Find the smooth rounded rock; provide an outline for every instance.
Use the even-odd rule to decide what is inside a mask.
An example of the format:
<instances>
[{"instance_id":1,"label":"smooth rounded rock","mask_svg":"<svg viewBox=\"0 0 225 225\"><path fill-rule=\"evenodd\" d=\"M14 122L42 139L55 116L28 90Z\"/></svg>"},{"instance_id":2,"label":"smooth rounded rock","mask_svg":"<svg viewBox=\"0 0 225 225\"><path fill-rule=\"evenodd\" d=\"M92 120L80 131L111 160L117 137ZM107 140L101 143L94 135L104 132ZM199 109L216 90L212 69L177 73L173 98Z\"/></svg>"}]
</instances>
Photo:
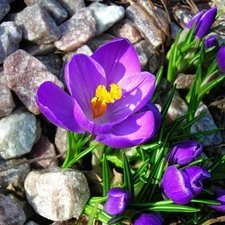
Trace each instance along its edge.
<instances>
[{"instance_id":1,"label":"smooth rounded rock","mask_svg":"<svg viewBox=\"0 0 225 225\"><path fill-rule=\"evenodd\" d=\"M29 202L36 212L42 216L48 219L55 221L63 221L68 220L72 218L78 218L82 212L90 196L90 193L86 178L82 172L74 170L69 168L65 169L57 167L55 168L46 169L39 171L33 171L29 173L25 181L24 185L27 198Z\"/></svg>"}]
</instances>

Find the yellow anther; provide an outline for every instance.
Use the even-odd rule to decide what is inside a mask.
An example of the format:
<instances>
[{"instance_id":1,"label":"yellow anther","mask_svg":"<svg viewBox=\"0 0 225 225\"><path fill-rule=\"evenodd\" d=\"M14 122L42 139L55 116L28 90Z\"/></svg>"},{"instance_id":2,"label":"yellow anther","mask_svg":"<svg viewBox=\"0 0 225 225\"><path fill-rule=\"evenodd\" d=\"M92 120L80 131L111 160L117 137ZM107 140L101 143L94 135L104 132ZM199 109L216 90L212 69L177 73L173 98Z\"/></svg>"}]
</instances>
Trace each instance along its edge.
<instances>
[{"instance_id":1,"label":"yellow anther","mask_svg":"<svg viewBox=\"0 0 225 225\"><path fill-rule=\"evenodd\" d=\"M94 119L99 117L102 115L103 115L107 108L107 104L110 103L114 103L114 102L122 97L122 91L120 87L116 84L111 84L110 87L110 91L109 93L104 85L99 85L96 90L95 97L94 96L91 100L91 106L93 117Z\"/></svg>"}]
</instances>

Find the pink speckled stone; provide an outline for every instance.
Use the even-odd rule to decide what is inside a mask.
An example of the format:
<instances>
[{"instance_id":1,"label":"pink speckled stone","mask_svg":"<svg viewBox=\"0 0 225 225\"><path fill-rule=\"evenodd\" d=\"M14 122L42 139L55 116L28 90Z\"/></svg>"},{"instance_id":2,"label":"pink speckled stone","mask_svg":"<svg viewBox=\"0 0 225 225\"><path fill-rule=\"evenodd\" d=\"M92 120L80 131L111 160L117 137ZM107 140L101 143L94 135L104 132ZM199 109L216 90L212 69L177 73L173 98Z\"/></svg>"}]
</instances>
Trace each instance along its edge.
<instances>
[{"instance_id":1,"label":"pink speckled stone","mask_svg":"<svg viewBox=\"0 0 225 225\"><path fill-rule=\"evenodd\" d=\"M90 38L94 36L96 29L96 24L95 20L92 15L90 9L86 8L82 8L82 9L78 11L75 15L65 22L59 26L62 35L60 39L57 41L55 41L55 45L58 49L66 52L70 52L73 51L79 47L83 44L87 42Z\"/></svg>"},{"instance_id":2,"label":"pink speckled stone","mask_svg":"<svg viewBox=\"0 0 225 225\"><path fill-rule=\"evenodd\" d=\"M41 113L38 106L37 106L35 98L37 89L43 82L47 81L51 81L55 83L63 89L63 82L59 81L57 77L48 71L45 65L43 64L37 59L26 52L22 50L18 50L7 58L4 63L4 72L7 78L9 88L14 91L19 98L28 109L28 110L37 115Z\"/></svg>"}]
</instances>

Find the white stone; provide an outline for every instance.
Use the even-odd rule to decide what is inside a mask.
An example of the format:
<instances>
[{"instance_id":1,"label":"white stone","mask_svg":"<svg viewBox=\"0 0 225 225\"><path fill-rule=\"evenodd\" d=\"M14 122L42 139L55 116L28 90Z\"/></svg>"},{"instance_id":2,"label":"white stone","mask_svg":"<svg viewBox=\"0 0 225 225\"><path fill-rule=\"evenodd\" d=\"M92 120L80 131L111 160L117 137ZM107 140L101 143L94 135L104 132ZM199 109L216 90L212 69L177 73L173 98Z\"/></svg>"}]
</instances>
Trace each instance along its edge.
<instances>
[{"instance_id":1,"label":"white stone","mask_svg":"<svg viewBox=\"0 0 225 225\"><path fill-rule=\"evenodd\" d=\"M83 173L69 168L65 169L57 167L55 168L51 168L38 171L33 171L29 173L25 181L24 185L27 198L30 204L34 209L37 213L46 218L55 221L63 221L68 220L72 218L78 218L82 212L90 196L90 191L88 186L87 181Z\"/></svg>"},{"instance_id":2,"label":"white stone","mask_svg":"<svg viewBox=\"0 0 225 225\"><path fill-rule=\"evenodd\" d=\"M103 32L107 30L114 24L123 18L125 14L125 11L123 7L114 5L108 6L108 5L97 2L93 2L93 3L89 5L89 9L91 10L92 14L96 21L96 34L94 35L99 35L103 33Z\"/></svg>"},{"instance_id":3,"label":"white stone","mask_svg":"<svg viewBox=\"0 0 225 225\"><path fill-rule=\"evenodd\" d=\"M25 154L31 151L33 145L36 138L36 120L35 116L28 112L24 112L19 110L16 110L8 116L7 116L0 120L0 156L5 159L7 159L16 158Z\"/></svg>"}]
</instances>

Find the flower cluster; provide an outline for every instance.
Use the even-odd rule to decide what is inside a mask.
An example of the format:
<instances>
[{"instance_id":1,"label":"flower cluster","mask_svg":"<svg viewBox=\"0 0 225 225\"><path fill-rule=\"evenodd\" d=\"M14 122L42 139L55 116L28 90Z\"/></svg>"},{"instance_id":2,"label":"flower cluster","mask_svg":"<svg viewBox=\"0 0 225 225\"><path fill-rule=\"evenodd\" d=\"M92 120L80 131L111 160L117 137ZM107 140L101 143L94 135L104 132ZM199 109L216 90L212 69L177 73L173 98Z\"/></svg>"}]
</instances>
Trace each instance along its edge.
<instances>
[{"instance_id":1,"label":"flower cluster","mask_svg":"<svg viewBox=\"0 0 225 225\"><path fill-rule=\"evenodd\" d=\"M176 144L171 150L168 154L166 158L167 161L170 166L166 170L160 184L162 190L166 197L170 198L174 203L179 204L187 204L196 196L202 191L203 186L202 181L207 178L210 178L210 175L208 171L198 166L190 166L185 168L181 170L172 164L178 164L179 166L186 165L192 162L197 159L202 152L203 149L201 144L194 140L189 140Z\"/></svg>"},{"instance_id":2,"label":"flower cluster","mask_svg":"<svg viewBox=\"0 0 225 225\"><path fill-rule=\"evenodd\" d=\"M78 133L88 132L94 136L96 140L114 148L124 148L138 145L148 140L154 136L161 123L161 117L159 111L153 105L146 107L155 89L155 76L148 72L141 72L139 60L133 47L127 39L122 38L118 38L102 46L94 52L92 56L88 56L84 54L77 54L72 57L66 65L65 70L65 79L70 95L69 95L53 83L49 81L43 83L39 88L37 92L36 99L38 105L43 114L54 124L65 129Z\"/></svg>"}]
</instances>

